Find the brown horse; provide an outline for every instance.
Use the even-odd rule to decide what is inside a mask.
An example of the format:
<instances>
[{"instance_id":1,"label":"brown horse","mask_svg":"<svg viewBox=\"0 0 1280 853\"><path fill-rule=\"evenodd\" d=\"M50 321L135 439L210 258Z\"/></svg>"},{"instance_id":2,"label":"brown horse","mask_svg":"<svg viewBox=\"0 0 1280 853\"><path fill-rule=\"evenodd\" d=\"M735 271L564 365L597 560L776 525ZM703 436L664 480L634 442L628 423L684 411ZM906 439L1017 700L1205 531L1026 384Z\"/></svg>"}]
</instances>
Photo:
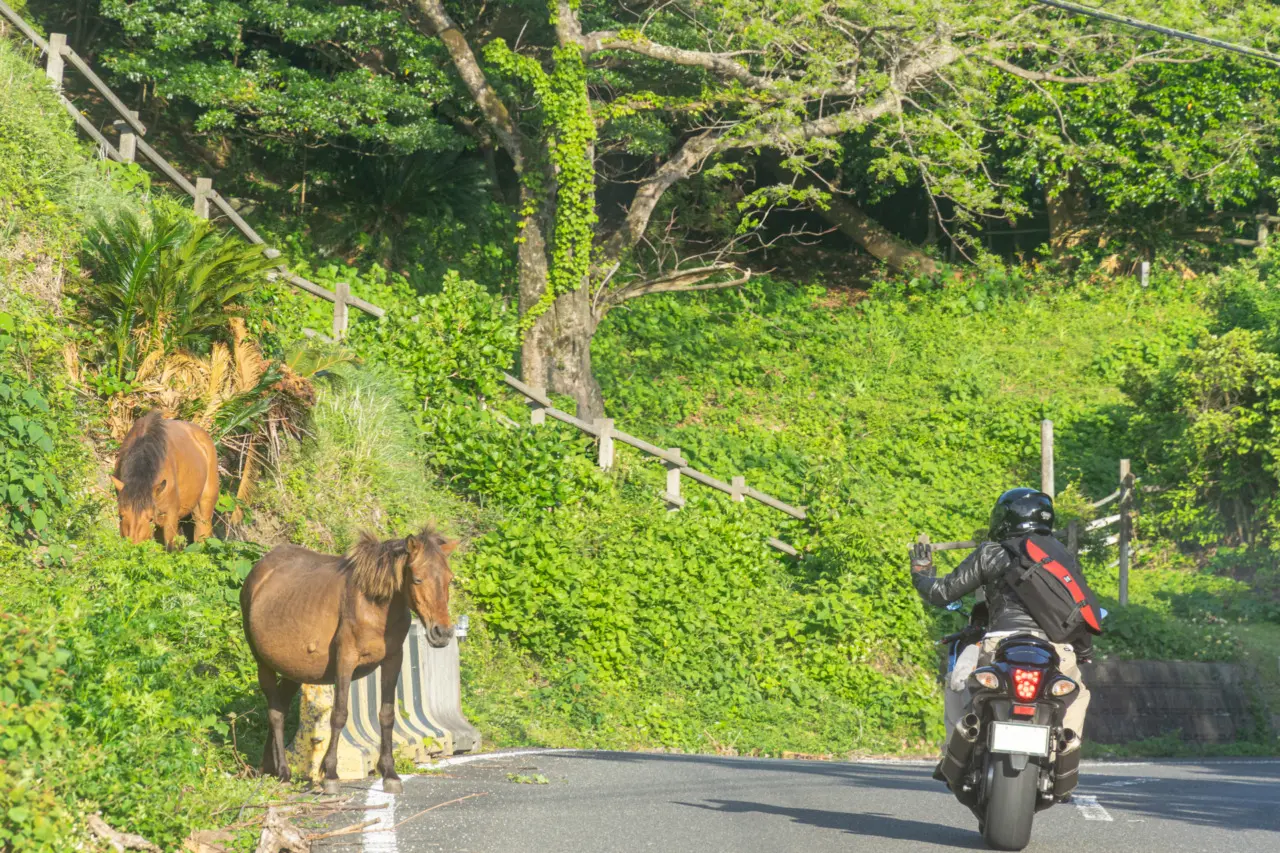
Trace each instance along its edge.
<instances>
[{"instance_id":1,"label":"brown horse","mask_svg":"<svg viewBox=\"0 0 1280 853\"><path fill-rule=\"evenodd\" d=\"M377 766L384 779L384 791L397 794L404 789L395 770L392 746L396 688L412 610L424 623L429 644L438 648L447 645L453 635L448 609L451 574L447 558L457 545L427 528L415 536L381 542L366 532L345 557L328 556L294 545L277 546L259 561L246 578L240 594L245 635L258 665L259 684L267 698L271 731L262 762L262 772L289 781L290 773L285 755L283 725L286 712L301 683L335 685L330 740L322 765L325 793L337 794L337 752L339 736L347 721L350 683L381 666L380 755Z\"/></svg>"},{"instance_id":2,"label":"brown horse","mask_svg":"<svg viewBox=\"0 0 1280 853\"><path fill-rule=\"evenodd\" d=\"M206 431L191 422L164 419L159 411L152 411L135 422L123 441L112 479L117 492L121 535L136 544L151 538L153 526L161 529L166 550L174 550L180 520L190 514L195 522L194 541L201 541L212 534L212 519L219 492L218 462L214 443Z\"/></svg>"}]
</instances>

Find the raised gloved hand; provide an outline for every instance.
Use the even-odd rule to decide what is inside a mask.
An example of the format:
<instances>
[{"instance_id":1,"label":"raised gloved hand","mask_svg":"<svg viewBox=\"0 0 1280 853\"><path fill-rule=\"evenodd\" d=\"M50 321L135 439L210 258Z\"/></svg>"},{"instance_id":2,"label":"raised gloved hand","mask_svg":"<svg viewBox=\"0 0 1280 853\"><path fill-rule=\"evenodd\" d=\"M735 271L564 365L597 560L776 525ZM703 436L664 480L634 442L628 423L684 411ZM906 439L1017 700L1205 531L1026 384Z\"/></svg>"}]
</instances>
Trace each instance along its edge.
<instances>
[{"instance_id":1,"label":"raised gloved hand","mask_svg":"<svg viewBox=\"0 0 1280 853\"><path fill-rule=\"evenodd\" d=\"M932 578L935 573L932 554L932 544L925 542L917 542L912 547L910 552L911 558L911 570L913 575L920 574Z\"/></svg>"}]
</instances>

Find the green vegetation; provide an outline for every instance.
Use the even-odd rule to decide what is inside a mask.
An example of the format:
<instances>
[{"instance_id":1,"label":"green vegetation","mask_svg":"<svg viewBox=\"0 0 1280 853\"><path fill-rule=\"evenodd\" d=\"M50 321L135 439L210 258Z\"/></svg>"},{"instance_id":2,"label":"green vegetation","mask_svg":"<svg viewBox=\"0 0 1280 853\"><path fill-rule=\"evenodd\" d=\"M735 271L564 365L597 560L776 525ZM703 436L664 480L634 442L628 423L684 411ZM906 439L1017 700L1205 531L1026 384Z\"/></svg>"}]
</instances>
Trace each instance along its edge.
<instances>
[{"instance_id":1,"label":"green vegetation","mask_svg":"<svg viewBox=\"0 0 1280 853\"><path fill-rule=\"evenodd\" d=\"M1120 609L1113 549L1088 536L1090 578L1112 613L1100 655L1246 661L1273 673L1280 619L1280 443L1280 270L1275 253L1186 247L1177 227L1226 236L1277 192L1273 76L1189 49L1172 64L1146 62L1161 46L1050 11L955 2L862 8L834 27L825 9L732 0L655 9L644 30L626 3L422 3L411 27L392 11L233 0L215 9L151 0L95 8L101 64L150 91L149 137L180 161L220 163L219 190L275 240L298 272L331 289L341 282L388 311L381 321L355 314L346 341L321 347L303 333L330 330L331 306L264 278L267 260L152 188L139 167L95 163L29 56L0 41L0 598L0 849L75 849L88 813L175 850L192 830L231 823L228 809L279 794L253 778L265 722L235 603L240 582L263 549L284 540L338 553L364 529L397 536L432 519L467 543L455 558L454 612L474 615L462 662L466 711L491 742L778 755L928 752L941 734L933 640L959 617L925 610L909 586L904 548L920 532L962 540L981 528L995 493L1038 477L1038 421L1055 420L1060 514L1085 521L1129 457L1144 483L1130 606ZM227 472L215 539L173 555L118 539L106 470L131 419L154 405L199 422L216 436ZM499 382L517 364L527 380L662 446L678 446L694 467L808 507L806 522L687 483L681 512L663 506L664 467L625 448L605 473L587 436L563 424L530 425L526 404ZM987 218L1044 220L1053 232L1037 263L1013 263L975 250ZM1181 25L1248 41L1277 14L1260 2L1230 13L1190 0L1166 11ZM889 227L784 250L784 231L818 232L840 203L876 206ZM867 276L856 291L835 285L856 247L905 275ZM977 261L949 267L919 244L928 218ZM1158 260L1150 288L1116 272L1142 256ZM453 16L473 51L435 38ZM797 562L764 545L775 534L804 552ZM1164 739L1131 747L1133 754L1180 750ZM58 0L42 5L47 24L73 12ZM958 51L938 41L940 31L964 32ZM1273 751L1262 736L1233 751ZM1170 4L1121 3L1152 14Z\"/></svg>"},{"instance_id":2,"label":"green vegetation","mask_svg":"<svg viewBox=\"0 0 1280 853\"><path fill-rule=\"evenodd\" d=\"M208 223L193 221L191 215L166 202L158 202L142 218L126 210L110 220L99 219L86 236L85 263L94 285L84 290L82 302L94 325L109 341L114 376L135 375L140 362L158 352L162 356L180 350L205 354L213 340L226 335L228 313L237 309L244 295L262 284L271 262L263 256L261 247L221 235Z\"/></svg>"}]
</instances>

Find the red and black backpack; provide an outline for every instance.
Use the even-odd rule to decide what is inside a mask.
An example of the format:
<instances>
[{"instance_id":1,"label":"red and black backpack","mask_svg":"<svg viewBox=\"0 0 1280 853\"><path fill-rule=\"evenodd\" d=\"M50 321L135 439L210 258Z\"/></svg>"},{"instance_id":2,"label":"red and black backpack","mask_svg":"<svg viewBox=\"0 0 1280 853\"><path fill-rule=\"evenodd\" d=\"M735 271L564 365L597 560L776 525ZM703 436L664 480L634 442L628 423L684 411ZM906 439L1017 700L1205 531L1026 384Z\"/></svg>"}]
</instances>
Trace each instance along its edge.
<instances>
[{"instance_id":1,"label":"red and black backpack","mask_svg":"<svg viewBox=\"0 0 1280 853\"><path fill-rule=\"evenodd\" d=\"M1084 631L1097 635L1102 633L1100 608L1096 597L1088 585L1077 561L1058 540L1049 535L1035 534L1006 542L1004 546L1015 558L1006 575L1008 585L1053 642L1063 643L1078 639Z\"/></svg>"}]
</instances>

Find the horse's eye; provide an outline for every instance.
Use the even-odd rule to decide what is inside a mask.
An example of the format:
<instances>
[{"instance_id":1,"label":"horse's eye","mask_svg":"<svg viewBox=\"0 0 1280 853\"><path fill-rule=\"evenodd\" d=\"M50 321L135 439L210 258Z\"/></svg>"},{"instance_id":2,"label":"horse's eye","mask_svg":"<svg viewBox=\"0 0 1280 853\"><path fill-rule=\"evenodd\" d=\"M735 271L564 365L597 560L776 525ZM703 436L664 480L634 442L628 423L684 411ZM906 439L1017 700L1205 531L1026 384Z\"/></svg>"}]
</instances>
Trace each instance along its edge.
<instances>
[{"instance_id":1,"label":"horse's eye","mask_svg":"<svg viewBox=\"0 0 1280 853\"><path fill-rule=\"evenodd\" d=\"M415 576L414 575L413 582L415 585L419 585L423 583L422 579L419 578Z\"/></svg>"}]
</instances>

